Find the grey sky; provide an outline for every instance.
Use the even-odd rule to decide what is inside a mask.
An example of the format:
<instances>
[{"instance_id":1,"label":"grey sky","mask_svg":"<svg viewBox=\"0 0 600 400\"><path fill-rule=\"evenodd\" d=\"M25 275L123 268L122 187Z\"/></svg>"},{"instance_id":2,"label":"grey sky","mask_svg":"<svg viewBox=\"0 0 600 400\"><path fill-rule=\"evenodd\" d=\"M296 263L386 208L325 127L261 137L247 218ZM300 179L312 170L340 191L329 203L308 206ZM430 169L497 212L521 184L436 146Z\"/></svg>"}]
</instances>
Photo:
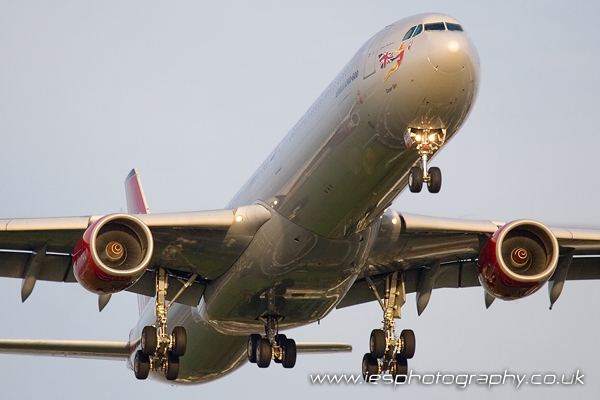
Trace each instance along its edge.
<instances>
[{"instance_id":1,"label":"grey sky","mask_svg":"<svg viewBox=\"0 0 600 400\"><path fill-rule=\"evenodd\" d=\"M362 44L384 26L408 15L432 11L447 13L461 21L479 51L483 70L479 98L464 128L432 163L442 168L445 182L439 195L403 193L394 205L395 210L432 215L503 220L530 218L554 225L600 228L598 161L600 114L600 60L600 3L591 1L412 1L252 2L50 2L0 1L0 188L0 217L68 216L111 213L126 209L122 182L132 166L139 168L152 213L222 208ZM422 317L416 317L414 297L410 295L398 327L415 329L418 350L409 367L420 372L475 373L573 373L578 369L586 375L584 387L466 388L410 386L405 388L309 385L309 373L360 373L360 361L368 346L369 332L380 325L381 313L375 303L334 312L320 324L292 331L295 340L348 341L355 349L351 355L300 356L295 370L283 370L277 364L264 371L249 364L226 378L201 386L174 387L149 381L138 382L123 363L114 362L0 355L0 381L5 398L95 398L145 396L261 396L295 398L334 396L354 398L378 394L398 396L442 396L449 398L507 397L556 399L568 396L592 399L600 392L598 282L569 282L551 313L545 288L534 296L511 303L497 301L486 312L481 288L436 291ZM96 297L76 285L39 283L26 304L20 304L20 280L0 280L0 300L3 307L0 338L125 340L137 317L135 295L117 294L102 314L96 312Z\"/></svg>"}]
</instances>

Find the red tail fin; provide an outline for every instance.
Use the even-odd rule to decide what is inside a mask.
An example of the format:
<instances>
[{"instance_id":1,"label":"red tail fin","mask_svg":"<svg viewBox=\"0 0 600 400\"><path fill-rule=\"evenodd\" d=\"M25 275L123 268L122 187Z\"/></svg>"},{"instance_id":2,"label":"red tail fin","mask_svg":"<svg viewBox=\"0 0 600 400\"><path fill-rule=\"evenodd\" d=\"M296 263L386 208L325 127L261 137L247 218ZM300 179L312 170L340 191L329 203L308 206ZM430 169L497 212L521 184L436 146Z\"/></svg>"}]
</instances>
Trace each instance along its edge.
<instances>
[{"instance_id":1,"label":"red tail fin","mask_svg":"<svg viewBox=\"0 0 600 400\"><path fill-rule=\"evenodd\" d=\"M124 183L125 187L128 213L133 214L149 214L149 208L146 201L138 171L134 167L128 175ZM139 314L141 315L144 310L151 300L151 297L140 295L138 295L138 304Z\"/></svg>"},{"instance_id":2,"label":"red tail fin","mask_svg":"<svg viewBox=\"0 0 600 400\"><path fill-rule=\"evenodd\" d=\"M125 180L125 186L128 212L131 214L148 214L149 210L141 183L140 176L137 170L134 167Z\"/></svg>"}]
</instances>

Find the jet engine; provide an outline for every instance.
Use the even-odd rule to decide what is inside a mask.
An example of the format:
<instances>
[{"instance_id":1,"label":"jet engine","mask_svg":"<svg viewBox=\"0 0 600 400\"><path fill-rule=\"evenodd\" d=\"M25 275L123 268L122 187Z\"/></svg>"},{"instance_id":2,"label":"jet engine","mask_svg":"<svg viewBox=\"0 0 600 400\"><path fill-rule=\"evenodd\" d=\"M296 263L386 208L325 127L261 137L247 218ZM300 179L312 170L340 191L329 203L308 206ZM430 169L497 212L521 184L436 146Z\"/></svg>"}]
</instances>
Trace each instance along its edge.
<instances>
[{"instance_id":1,"label":"jet engine","mask_svg":"<svg viewBox=\"0 0 600 400\"><path fill-rule=\"evenodd\" d=\"M559 250L558 243L555 237L547 227L537 222L529 220L517 220L505 225L495 232L491 239L484 245L480 253L478 262L479 280L484 289L494 297L506 300L513 300L528 296L536 291L546 283L555 271L558 262Z\"/></svg>"},{"instance_id":2,"label":"jet engine","mask_svg":"<svg viewBox=\"0 0 600 400\"><path fill-rule=\"evenodd\" d=\"M106 294L115 293L126 289L135 284L144 273L151 259L153 251L153 240L152 235L148 227L136 217L126 214L113 214L102 217L90 225L76 245L73 257L73 272L78 282L86 289L98 294Z\"/></svg>"}]
</instances>

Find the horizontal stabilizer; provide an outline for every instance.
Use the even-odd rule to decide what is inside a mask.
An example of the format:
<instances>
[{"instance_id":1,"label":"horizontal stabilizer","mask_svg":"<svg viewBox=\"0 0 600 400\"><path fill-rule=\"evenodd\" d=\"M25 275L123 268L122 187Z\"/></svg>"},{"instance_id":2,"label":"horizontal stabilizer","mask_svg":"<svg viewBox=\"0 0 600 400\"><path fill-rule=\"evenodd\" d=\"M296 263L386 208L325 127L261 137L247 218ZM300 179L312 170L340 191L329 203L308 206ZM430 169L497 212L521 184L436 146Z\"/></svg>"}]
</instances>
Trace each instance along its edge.
<instances>
[{"instance_id":1,"label":"horizontal stabilizer","mask_svg":"<svg viewBox=\"0 0 600 400\"><path fill-rule=\"evenodd\" d=\"M0 353L6 353L28 355L41 355L66 357L126 360L133 350L129 342L89 341L42 340L0 340Z\"/></svg>"},{"instance_id":2,"label":"horizontal stabilizer","mask_svg":"<svg viewBox=\"0 0 600 400\"><path fill-rule=\"evenodd\" d=\"M314 342L296 342L296 348L298 353L322 353L345 352L351 352L353 347L349 344L343 343L336 343Z\"/></svg>"},{"instance_id":3,"label":"horizontal stabilizer","mask_svg":"<svg viewBox=\"0 0 600 400\"><path fill-rule=\"evenodd\" d=\"M92 341L45 340L0 340L0 353L28 355L57 356L66 357L125 360L130 356L134 349L136 344L132 344L128 342ZM344 343L307 342L298 342L296 345L298 353L319 353L352 352L352 345Z\"/></svg>"}]
</instances>

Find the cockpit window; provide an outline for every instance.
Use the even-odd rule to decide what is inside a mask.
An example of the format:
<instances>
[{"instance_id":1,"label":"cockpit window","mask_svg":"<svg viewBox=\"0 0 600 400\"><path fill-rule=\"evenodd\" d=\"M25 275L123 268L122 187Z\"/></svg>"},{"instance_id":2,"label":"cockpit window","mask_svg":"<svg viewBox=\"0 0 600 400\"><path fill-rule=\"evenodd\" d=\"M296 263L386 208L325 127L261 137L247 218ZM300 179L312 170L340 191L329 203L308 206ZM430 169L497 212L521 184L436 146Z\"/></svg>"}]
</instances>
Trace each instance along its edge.
<instances>
[{"instance_id":1,"label":"cockpit window","mask_svg":"<svg viewBox=\"0 0 600 400\"><path fill-rule=\"evenodd\" d=\"M463 30L460 24L446 22L447 29L450 31L463 31Z\"/></svg>"},{"instance_id":2,"label":"cockpit window","mask_svg":"<svg viewBox=\"0 0 600 400\"><path fill-rule=\"evenodd\" d=\"M443 31L446 29L444 23L442 22L435 22L437 23L433 23L425 24L425 31Z\"/></svg>"},{"instance_id":3,"label":"cockpit window","mask_svg":"<svg viewBox=\"0 0 600 400\"><path fill-rule=\"evenodd\" d=\"M407 31L402 40L403 41L404 41L410 38L412 35L416 27L417 26L413 26L413 27L408 30L410 31Z\"/></svg>"},{"instance_id":4,"label":"cockpit window","mask_svg":"<svg viewBox=\"0 0 600 400\"><path fill-rule=\"evenodd\" d=\"M417 26L414 32L413 37L414 37L418 35L422 32L423 28L423 24L422 26L421 24Z\"/></svg>"}]
</instances>

